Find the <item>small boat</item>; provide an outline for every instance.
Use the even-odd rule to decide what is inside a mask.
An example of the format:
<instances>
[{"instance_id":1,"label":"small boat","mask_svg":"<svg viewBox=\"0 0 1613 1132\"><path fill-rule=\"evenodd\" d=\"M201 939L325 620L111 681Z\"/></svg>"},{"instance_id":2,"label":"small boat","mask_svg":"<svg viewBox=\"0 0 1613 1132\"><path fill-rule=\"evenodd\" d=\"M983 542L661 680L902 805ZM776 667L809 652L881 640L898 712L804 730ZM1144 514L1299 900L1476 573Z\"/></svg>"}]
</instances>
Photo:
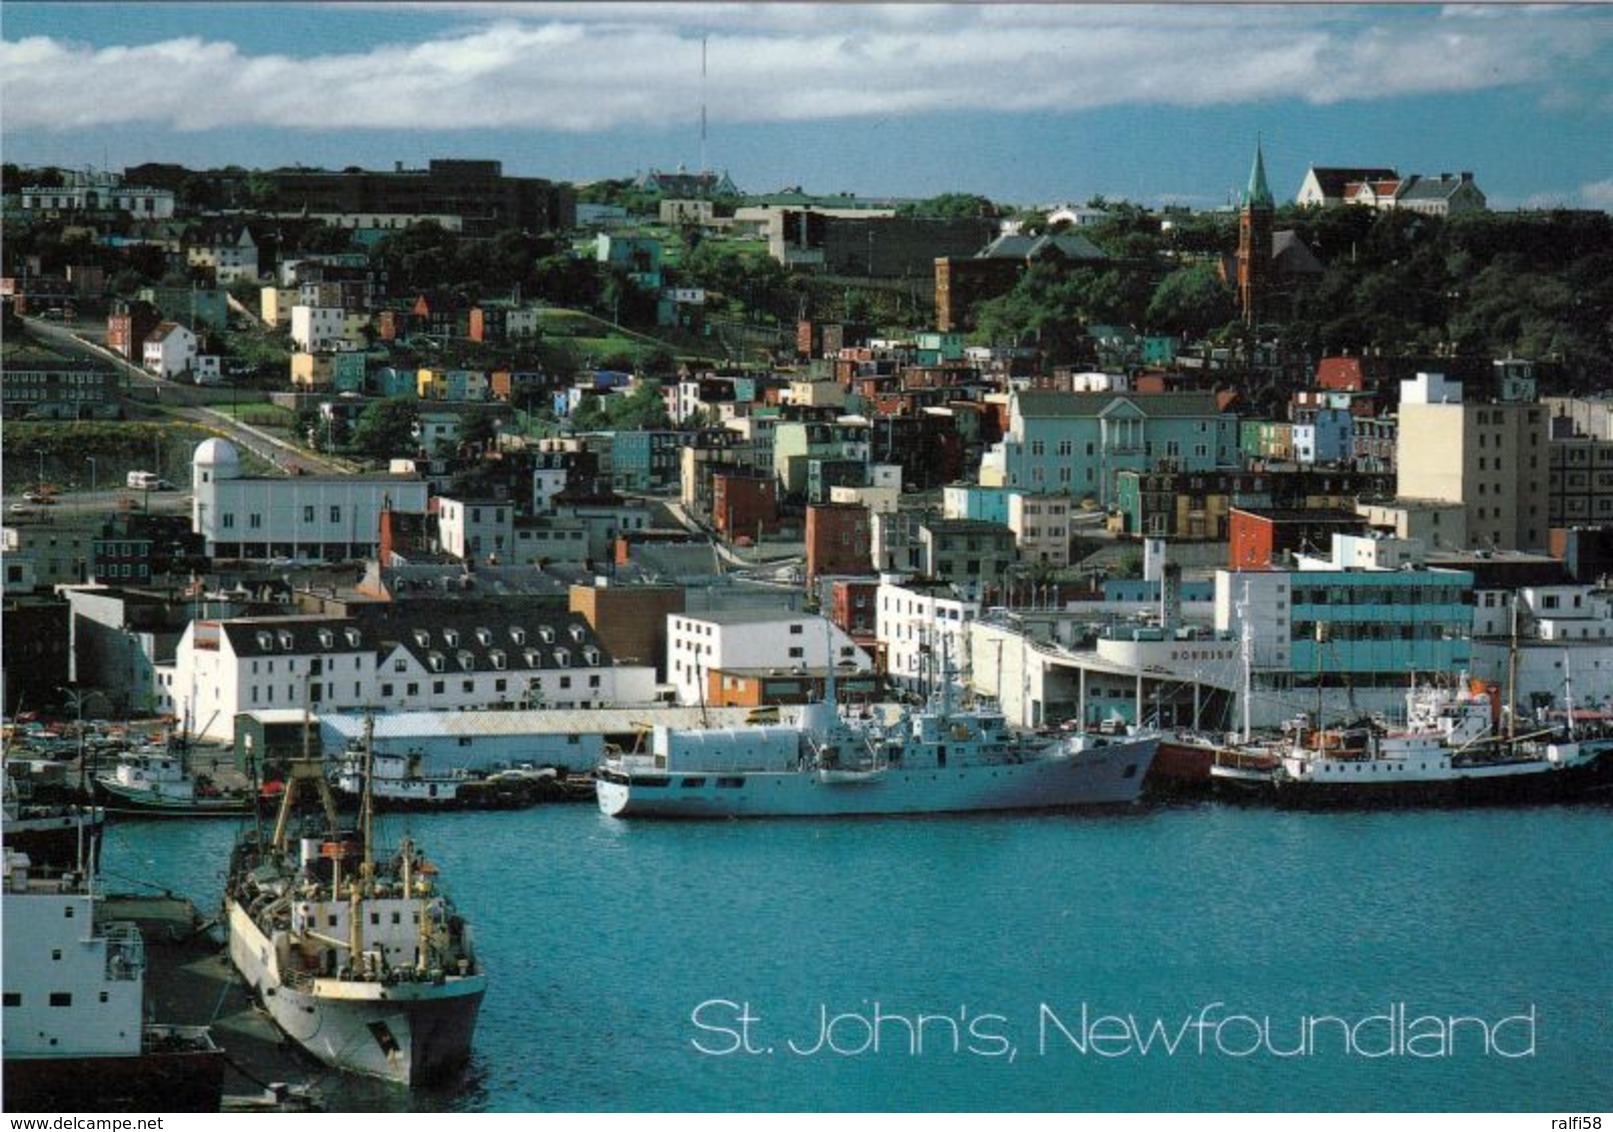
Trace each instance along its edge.
<instances>
[{"instance_id":1,"label":"small boat","mask_svg":"<svg viewBox=\"0 0 1613 1132\"><path fill-rule=\"evenodd\" d=\"M188 771L182 753L169 748L135 749L123 755L113 769L96 777L93 783L107 810L113 813L152 817L237 817L251 812L252 800L248 794L218 790L205 776L193 777Z\"/></svg>"},{"instance_id":2,"label":"small boat","mask_svg":"<svg viewBox=\"0 0 1613 1132\"><path fill-rule=\"evenodd\" d=\"M226 1063L208 1028L146 1022L146 953L139 929L132 923L99 921L94 856L86 856L79 867L44 866L10 846L4 850L5 882L0 918L6 999L3 1083L7 1111L142 1112L218 1112Z\"/></svg>"},{"instance_id":3,"label":"small boat","mask_svg":"<svg viewBox=\"0 0 1613 1132\"><path fill-rule=\"evenodd\" d=\"M33 801L29 780L15 780L8 767L4 776L3 818L0 822L0 838L5 848L26 854L35 865L54 865L63 867L96 858L105 820L105 808L75 803Z\"/></svg>"},{"instance_id":4,"label":"small boat","mask_svg":"<svg viewBox=\"0 0 1613 1132\"><path fill-rule=\"evenodd\" d=\"M272 835L248 830L233 850L223 903L231 963L283 1032L314 1057L332 1067L412 1086L442 1080L466 1063L488 978L476 955L471 929L439 884L437 869L407 837L392 851L383 850L373 834L373 801L367 790L356 827L343 827L320 758L293 760ZM322 813L300 823L297 805L303 785L311 785L319 796Z\"/></svg>"},{"instance_id":5,"label":"small boat","mask_svg":"<svg viewBox=\"0 0 1613 1132\"><path fill-rule=\"evenodd\" d=\"M525 768L481 774L460 767L436 774L423 769L424 757L417 751L401 754L376 751L366 756L358 744L340 757L331 776L338 798L355 807L368 787L377 812L523 809L545 801L565 799L564 779L555 768Z\"/></svg>"}]
</instances>

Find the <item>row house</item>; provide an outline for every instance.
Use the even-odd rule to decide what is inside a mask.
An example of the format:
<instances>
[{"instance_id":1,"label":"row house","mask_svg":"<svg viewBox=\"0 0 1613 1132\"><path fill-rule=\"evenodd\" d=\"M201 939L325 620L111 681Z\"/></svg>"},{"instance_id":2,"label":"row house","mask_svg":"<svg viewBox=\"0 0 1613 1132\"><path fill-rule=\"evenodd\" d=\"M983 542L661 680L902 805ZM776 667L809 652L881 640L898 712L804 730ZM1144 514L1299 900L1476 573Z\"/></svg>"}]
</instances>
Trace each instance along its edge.
<instances>
[{"instance_id":1,"label":"row house","mask_svg":"<svg viewBox=\"0 0 1613 1132\"><path fill-rule=\"evenodd\" d=\"M361 351L324 349L317 351L294 351L290 359L290 381L294 387L311 391L362 392L365 386L366 358Z\"/></svg>"},{"instance_id":2,"label":"row house","mask_svg":"<svg viewBox=\"0 0 1613 1132\"><path fill-rule=\"evenodd\" d=\"M462 560L499 562L506 561L514 542L515 508L510 503L494 500L465 500L441 496L437 501L438 540L444 552Z\"/></svg>"},{"instance_id":3,"label":"row house","mask_svg":"<svg viewBox=\"0 0 1613 1132\"><path fill-rule=\"evenodd\" d=\"M313 307L299 303L291 308L290 325L290 339L297 349L308 352L345 348L349 345L346 311L339 306Z\"/></svg>"},{"instance_id":4,"label":"row house","mask_svg":"<svg viewBox=\"0 0 1613 1132\"><path fill-rule=\"evenodd\" d=\"M468 337L473 341L483 343L498 343L533 339L539 334L539 311L535 308L504 304L485 303L474 306L468 312Z\"/></svg>"},{"instance_id":5,"label":"row house","mask_svg":"<svg viewBox=\"0 0 1613 1132\"><path fill-rule=\"evenodd\" d=\"M1234 508L1276 508L1294 510L1354 509L1363 501L1378 500L1394 496L1394 473L1344 469L1248 470L1223 469L1209 472L1122 472L1117 480L1117 499L1110 517L1110 529L1116 533L1193 541L1225 541L1230 535L1230 515Z\"/></svg>"},{"instance_id":6,"label":"row house","mask_svg":"<svg viewBox=\"0 0 1613 1132\"><path fill-rule=\"evenodd\" d=\"M153 304L138 300L116 300L107 320L106 342L109 349L129 362L143 361L143 344L162 321L161 314Z\"/></svg>"},{"instance_id":7,"label":"row house","mask_svg":"<svg viewBox=\"0 0 1613 1132\"><path fill-rule=\"evenodd\" d=\"M831 423L783 420L775 428L773 444L773 471L786 495L798 495L805 492L808 485L809 464L813 459L855 461L866 465L870 459L869 427L865 421L851 421Z\"/></svg>"},{"instance_id":8,"label":"row house","mask_svg":"<svg viewBox=\"0 0 1613 1132\"><path fill-rule=\"evenodd\" d=\"M193 270L204 272L219 286L227 286L239 282L256 282L259 278L259 249L248 227L244 225L220 225L206 230L188 244L185 250L187 266Z\"/></svg>"}]
</instances>

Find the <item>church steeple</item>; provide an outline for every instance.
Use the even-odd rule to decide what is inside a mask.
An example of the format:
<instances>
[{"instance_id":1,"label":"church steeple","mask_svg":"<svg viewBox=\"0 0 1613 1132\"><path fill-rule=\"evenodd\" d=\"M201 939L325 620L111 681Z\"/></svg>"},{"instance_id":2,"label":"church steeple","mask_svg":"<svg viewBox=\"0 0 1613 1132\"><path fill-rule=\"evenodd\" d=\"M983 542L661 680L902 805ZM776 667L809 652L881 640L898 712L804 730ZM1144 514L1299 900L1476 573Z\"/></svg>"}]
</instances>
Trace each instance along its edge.
<instances>
[{"instance_id":1,"label":"church steeple","mask_svg":"<svg viewBox=\"0 0 1613 1132\"><path fill-rule=\"evenodd\" d=\"M1257 148L1247 187L1242 204L1246 207L1273 209L1275 205L1267 183L1264 166L1262 145L1257 141Z\"/></svg>"},{"instance_id":2,"label":"church steeple","mask_svg":"<svg viewBox=\"0 0 1613 1132\"><path fill-rule=\"evenodd\" d=\"M1262 147L1257 139L1256 153L1240 211L1237 269L1240 312L1246 325L1255 326L1259 323L1270 282L1275 205L1266 180Z\"/></svg>"}]
</instances>

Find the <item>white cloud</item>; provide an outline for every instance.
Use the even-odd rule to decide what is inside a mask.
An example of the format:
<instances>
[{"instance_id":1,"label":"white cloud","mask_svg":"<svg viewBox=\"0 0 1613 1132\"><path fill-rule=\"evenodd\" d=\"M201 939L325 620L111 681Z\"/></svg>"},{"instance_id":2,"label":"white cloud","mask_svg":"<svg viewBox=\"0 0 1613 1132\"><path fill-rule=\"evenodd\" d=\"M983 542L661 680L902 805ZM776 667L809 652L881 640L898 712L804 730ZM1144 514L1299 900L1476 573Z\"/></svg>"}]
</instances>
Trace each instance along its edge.
<instances>
[{"instance_id":1,"label":"white cloud","mask_svg":"<svg viewBox=\"0 0 1613 1132\"><path fill-rule=\"evenodd\" d=\"M1613 210L1613 177L1605 180L1585 184L1580 187L1579 194L1581 199L1586 207L1608 210Z\"/></svg>"},{"instance_id":2,"label":"white cloud","mask_svg":"<svg viewBox=\"0 0 1613 1132\"><path fill-rule=\"evenodd\" d=\"M1478 89L1548 80L1563 67L1609 45L1613 22L1582 10L1377 8L1072 5L690 5L664 4L443 5L444 29L427 41L330 51L311 34L309 50L297 56L254 53L249 44L197 37L101 50L62 39L33 38L0 43L0 87L7 129L66 130L115 123L148 123L184 131L271 126L310 130L372 128L530 128L579 132L688 123L705 97L713 122L787 122L971 109L984 111L1079 110L1123 104L1210 105L1283 98L1320 104ZM319 8L296 8L297 18L318 21ZM701 36L707 39L707 78L701 78Z\"/></svg>"}]
</instances>

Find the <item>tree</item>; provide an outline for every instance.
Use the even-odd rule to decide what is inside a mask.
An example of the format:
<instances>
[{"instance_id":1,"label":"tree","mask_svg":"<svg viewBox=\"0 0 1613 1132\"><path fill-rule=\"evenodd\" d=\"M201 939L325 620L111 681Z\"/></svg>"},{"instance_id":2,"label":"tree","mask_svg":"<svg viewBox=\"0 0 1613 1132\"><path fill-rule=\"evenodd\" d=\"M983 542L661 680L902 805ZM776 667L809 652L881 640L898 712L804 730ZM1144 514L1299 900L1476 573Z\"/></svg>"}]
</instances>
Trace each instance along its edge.
<instances>
[{"instance_id":1,"label":"tree","mask_svg":"<svg viewBox=\"0 0 1613 1132\"><path fill-rule=\"evenodd\" d=\"M498 426L501 422L502 415L499 409L489 405L476 405L461 415L459 432L460 442L468 446L492 447L496 444Z\"/></svg>"},{"instance_id":2,"label":"tree","mask_svg":"<svg viewBox=\"0 0 1613 1132\"><path fill-rule=\"evenodd\" d=\"M1214 267L1208 264L1198 264L1171 272L1154 289L1145 314L1146 325L1152 328L1190 337L1199 337L1230 320L1235 314L1230 288L1221 280Z\"/></svg>"},{"instance_id":3,"label":"tree","mask_svg":"<svg viewBox=\"0 0 1613 1132\"><path fill-rule=\"evenodd\" d=\"M352 435L352 447L360 454L380 459L411 454L418 450L418 443L415 433L418 417L416 402L408 397L395 397L370 405L361 415Z\"/></svg>"}]
</instances>

